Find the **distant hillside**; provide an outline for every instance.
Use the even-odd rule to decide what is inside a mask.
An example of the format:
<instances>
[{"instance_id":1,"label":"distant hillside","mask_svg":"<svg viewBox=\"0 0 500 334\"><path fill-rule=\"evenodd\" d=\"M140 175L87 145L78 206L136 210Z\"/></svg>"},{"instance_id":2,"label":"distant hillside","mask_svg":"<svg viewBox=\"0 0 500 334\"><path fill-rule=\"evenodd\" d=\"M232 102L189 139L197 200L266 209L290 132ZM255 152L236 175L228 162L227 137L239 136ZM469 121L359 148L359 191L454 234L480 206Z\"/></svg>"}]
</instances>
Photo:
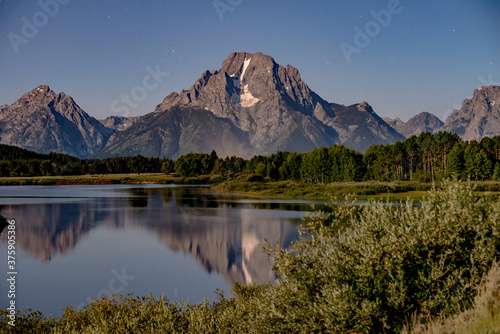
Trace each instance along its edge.
<instances>
[{"instance_id":1,"label":"distant hillside","mask_svg":"<svg viewBox=\"0 0 500 334\"><path fill-rule=\"evenodd\" d=\"M253 156L253 150L247 133L238 128L230 120L216 116L212 113L204 109L186 108L178 107L159 113L151 113L142 117L128 129L116 132L109 140L107 145L96 157L132 156L138 154L148 156L176 158L187 153L197 152L210 153L213 149L222 157L235 155L246 158Z\"/></svg>"},{"instance_id":2,"label":"distant hillside","mask_svg":"<svg viewBox=\"0 0 500 334\"><path fill-rule=\"evenodd\" d=\"M51 155L37 153L33 151L27 150L19 147L1 144L0 145L0 160L6 161L13 160L18 160L41 159L49 159Z\"/></svg>"},{"instance_id":3,"label":"distant hillside","mask_svg":"<svg viewBox=\"0 0 500 334\"><path fill-rule=\"evenodd\" d=\"M423 112L409 119L406 123L397 117L394 121L393 119L386 117L383 118L387 123L397 131L407 138L408 138L414 135L418 135L423 132L428 132L435 133L443 126L443 122L438 118L434 115L427 112Z\"/></svg>"}]
</instances>

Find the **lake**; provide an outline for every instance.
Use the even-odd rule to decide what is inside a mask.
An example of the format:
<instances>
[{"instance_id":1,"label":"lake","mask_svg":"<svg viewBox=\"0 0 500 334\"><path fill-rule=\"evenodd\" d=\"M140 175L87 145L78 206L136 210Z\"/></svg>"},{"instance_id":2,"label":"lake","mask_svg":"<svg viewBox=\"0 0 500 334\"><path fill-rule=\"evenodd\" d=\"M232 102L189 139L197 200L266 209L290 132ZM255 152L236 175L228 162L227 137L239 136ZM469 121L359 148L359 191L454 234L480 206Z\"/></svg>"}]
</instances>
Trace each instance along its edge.
<instances>
[{"instance_id":1,"label":"lake","mask_svg":"<svg viewBox=\"0 0 500 334\"><path fill-rule=\"evenodd\" d=\"M261 199L248 196L214 193L207 187L192 187L157 185L72 185L68 186L0 186L0 214L16 221L16 305L18 309L28 307L48 315L61 316L63 306L82 306L104 295L133 293L140 296L152 294L157 297L163 294L171 301L189 300L192 304L201 302L205 297L212 301L216 299L215 289L222 289L227 293L235 282L245 283L273 281L272 261L260 251L258 245L265 237L273 244L278 236L285 245L298 238L297 227L310 208L311 201ZM1 307L7 308L7 234L5 229L0 237Z\"/></svg>"}]
</instances>

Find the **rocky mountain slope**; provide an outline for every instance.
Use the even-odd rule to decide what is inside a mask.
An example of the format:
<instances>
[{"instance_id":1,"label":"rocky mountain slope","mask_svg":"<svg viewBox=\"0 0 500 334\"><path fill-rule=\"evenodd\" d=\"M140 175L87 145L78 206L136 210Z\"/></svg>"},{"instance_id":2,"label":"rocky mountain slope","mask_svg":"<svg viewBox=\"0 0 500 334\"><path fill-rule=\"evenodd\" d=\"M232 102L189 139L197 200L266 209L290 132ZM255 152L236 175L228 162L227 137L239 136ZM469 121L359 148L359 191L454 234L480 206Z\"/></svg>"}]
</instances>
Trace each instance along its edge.
<instances>
[{"instance_id":1,"label":"rocky mountain slope","mask_svg":"<svg viewBox=\"0 0 500 334\"><path fill-rule=\"evenodd\" d=\"M208 119L210 114L227 123L228 129L238 129L243 132L236 134L237 141L227 143L224 152L233 152L237 155L245 157L255 154L269 154L279 151L308 151L319 146L328 146L340 143L363 152L373 143L392 143L405 138L385 123L366 102L350 106L329 103L317 95L302 81L298 70L291 65L283 66L278 64L269 56L259 53L236 52L229 55L219 70L205 71L192 87L179 93L171 93L156 108L153 114L148 115L126 130L115 134L102 154L109 155L122 155L135 150L134 144L130 139L140 135L143 147L149 139L155 148L152 152L168 152L171 157L176 157L175 149L163 148L165 138L158 130L170 126L163 122L163 113L175 113L178 109L200 115L205 111L204 117ZM179 142L178 154L187 151L176 137L168 137L168 145ZM215 142L222 142L218 131L204 130L217 137L209 139ZM211 150L196 144L192 146L207 152ZM196 132L192 134L195 140L202 137ZM200 139L200 145L207 140ZM185 117L184 122L192 120ZM195 125L200 122L192 121Z\"/></svg>"},{"instance_id":2,"label":"rocky mountain slope","mask_svg":"<svg viewBox=\"0 0 500 334\"><path fill-rule=\"evenodd\" d=\"M98 120L106 127L114 130L121 131L125 130L128 128L138 121L140 117L138 116L125 117L121 116L109 116L108 118Z\"/></svg>"},{"instance_id":3,"label":"rocky mountain slope","mask_svg":"<svg viewBox=\"0 0 500 334\"><path fill-rule=\"evenodd\" d=\"M78 157L83 157L97 153L104 147L113 130L107 128L80 108L71 97L63 93L56 94L47 85L42 85L24 95L10 106L0 106L0 143L17 146L41 153L59 152L68 154Z\"/></svg>"},{"instance_id":4,"label":"rocky mountain slope","mask_svg":"<svg viewBox=\"0 0 500 334\"><path fill-rule=\"evenodd\" d=\"M475 90L472 99L467 99L463 101L462 106L460 110L454 110L444 123L440 131L448 131L456 133L466 140L479 140L484 137L491 137L500 135L500 86L485 86Z\"/></svg>"},{"instance_id":5,"label":"rocky mountain slope","mask_svg":"<svg viewBox=\"0 0 500 334\"><path fill-rule=\"evenodd\" d=\"M397 117L394 119L393 119L389 117L383 117L383 120L390 126L396 130L398 128L404 125L406 123L400 119L401 118Z\"/></svg>"},{"instance_id":6,"label":"rocky mountain slope","mask_svg":"<svg viewBox=\"0 0 500 334\"><path fill-rule=\"evenodd\" d=\"M256 154L266 155L281 151L309 151L315 147L342 144L363 153L371 144L389 144L426 131L448 131L457 133L466 140L478 139L500 135L500 86L486 86L475 90L473 97L464 101L460 110L455 110L448 118L444 124L434 115L424 112L403 123L400 119L380 118L367 102L347 106L326 101L312 91L302 79L298 70L291 65L281 66L269 56L259 53L236 52L229 55L218 70L205 71L190 89L168 95L151 113L144 116L126 118L115 115L99 121L85 113L70 96L63 93L56 94L47 86L40 86L24 95L13 104L0 106L0 143L18 146L42 153L59 152L81 157L102 157L135 155L176 157L191 152L210 152L215 149L220 157L232 155L248 158Z\"/></svg>"},{"instance_id":7,"label":"rocky mountain slope","mask_svg":"<svg viewBox=\"0 0 500 334\"><path fill-rule=\"evenodd\" d=\"M408 138L414 135L418 135L423 132L428 132L435 133L443 126L443 122L438 118L434 115L427 112L421 112L421 113L409 119L406 123L397 117L393 119L386 117L383 118L389 125L401 134L407 138Z\"/></svg>"},{"instance_id":8,"label":"rocky mountain slope","mask_svg":"<svg viewBox=\"0 0 500 334\"><path fill-rule=\"evenodd\" d=\"M154 156L176 158L181 155L194 152L210 152L214 150L222 157L235 155L247 158L251 157L254 152L249 140L248 134L237 127L229 120L215 116L210 112L202 109L178 107L170 109L160 113L151 113L141 117L129 128L123 131L117 131L109 140L104 150L95 156L97 157L128 156L139 154L146 156Z\"/></svg>"}]
</instances>

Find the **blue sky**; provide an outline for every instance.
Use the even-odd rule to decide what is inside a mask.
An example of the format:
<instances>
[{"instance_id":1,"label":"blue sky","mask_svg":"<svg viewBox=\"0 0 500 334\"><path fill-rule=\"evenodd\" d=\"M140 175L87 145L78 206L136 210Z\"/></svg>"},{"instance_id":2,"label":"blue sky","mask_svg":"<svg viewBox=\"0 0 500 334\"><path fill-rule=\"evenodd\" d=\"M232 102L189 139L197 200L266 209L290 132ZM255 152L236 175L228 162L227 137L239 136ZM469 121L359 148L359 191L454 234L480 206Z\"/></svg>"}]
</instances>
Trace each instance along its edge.
<instances>
[{"instance_id":1,"label":"blue sky","mask_svg":"<svg viewBox=\"0 0 500 334\"><path fill-rule=\"evenodd\" d=\"M11 104L24 93L42 84L48 84L54 91L69 94L87 113L99 119L118 113L112 108L113 102L141 87L149 72L158 70L163 73L156 81L149 81L149 89L129 109L128 115L142 115L152 111L170 92L189 88L203 71L217 69L229 53L236 51L259 52L271 55L279 64L296 66L309 87L328 101L347 105L367 100L379 115L406 119L422 111L432 112L442 120L480 85L500 83L500 0L400 0L330 0L326 1L264 0L143 1L121 0L46 0L38 1L0 0L0 104ZM357 51L346 57L340 45L351 47ZM359 38L354 40L359 31L370 40ZM381 15L380 22L372 14Z\"/></svg>"}]
</instances>

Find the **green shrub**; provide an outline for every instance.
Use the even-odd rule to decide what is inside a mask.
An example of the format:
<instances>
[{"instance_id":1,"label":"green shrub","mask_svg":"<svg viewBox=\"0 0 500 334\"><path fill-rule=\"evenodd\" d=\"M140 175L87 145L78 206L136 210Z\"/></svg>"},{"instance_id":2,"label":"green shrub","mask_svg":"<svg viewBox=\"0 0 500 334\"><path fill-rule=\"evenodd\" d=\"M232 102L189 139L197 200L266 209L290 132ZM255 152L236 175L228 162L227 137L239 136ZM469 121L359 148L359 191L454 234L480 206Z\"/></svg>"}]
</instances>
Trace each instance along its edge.
<instances>
[{"instance_id":1,"label":"green shrub","mask_svg":"<svg viewBox=\"0 0 500 334\"><path fill-rule=\"evenodd\" d=\"M220 175L211 175L210 177L209 184L219 184L223 182L224 182L224 177Z\"/></svg>"},{"instance_id":2,"label":"green shrub","mask_svg":"<svg viewBox=\"0 0 500 334\"><path fill-rule=\"evenodd\" d=\"M211 176L209 175L198 175L200 176L190 177L185 177L183 181L184 184L193 185L205 184L209 184L211 179Z\"/></svg>"},{"instance_id":3,"label":"green shrub","mask_svg":"<svg viewBox=\"0 0 500 334\"><path fill-rule=\"evenodd\" d=\"M487 276L478 288L478 293L474 300L473 307L455 315L449 317L436 319L435 321L428 323L420 323L419 318L415 319L412 334L489 334L498 333L500 329L500 267L498 263L494 263ZM408 334L406 327L401 334Z\"/></svg>"},{"instance_id":4,"label":"green shrub","mask_svg":"<svg viewBox=\"0 0 500 334\"><path fill-rule=\"evenodd\" d=\"M245 182L264 182L266 181L264 176L260 174L251 174L247 176L246 177Z\"/></svg>"},{"instance_id":5,"label":"green shrub","mask_svg":"<svg viewBox=\"0 0 500 334\"><path fill-rule=\"evenodd\" d=\"M55 185L56 183L56 181L48 179L42 179L38 180L37 184L40 185Z\"/></svg>"},{"instance_id":6,"label":"green shrub","mask_svg":"<svg viewBox=\"0 0 500 334\"><path fill-rule=\"evenodd\" d=\"M279 331L292 332L316 330L329 332L398 333L404 324L411 322L411 316L416 313L425 319L430 319L438 315L446 315L468 306L474 296L475 289L500 251L500 211L498 203L477 196L470 185L459 183L445 182L442 190L434 192L418 208L410 199L404 206L396 208L372 202L367 206L356 208L348 203L329 214L319 213L307 220L301 232L301 239L288 250L267 248L267 252L274 257L276 271L280 279L261 307L262 323L279 325Z\"/></svg>"},{"instance_id":7,"label":"green shrub","mask_svg":"<svg viewBox=\"0 0 500 334\"><path fill-rule=\"evenodd\" d=\"M125 177L121 179L120 182L122 184L130 184L131 182L131 178L127 177Z\"/></svg>"}]
</instances>

